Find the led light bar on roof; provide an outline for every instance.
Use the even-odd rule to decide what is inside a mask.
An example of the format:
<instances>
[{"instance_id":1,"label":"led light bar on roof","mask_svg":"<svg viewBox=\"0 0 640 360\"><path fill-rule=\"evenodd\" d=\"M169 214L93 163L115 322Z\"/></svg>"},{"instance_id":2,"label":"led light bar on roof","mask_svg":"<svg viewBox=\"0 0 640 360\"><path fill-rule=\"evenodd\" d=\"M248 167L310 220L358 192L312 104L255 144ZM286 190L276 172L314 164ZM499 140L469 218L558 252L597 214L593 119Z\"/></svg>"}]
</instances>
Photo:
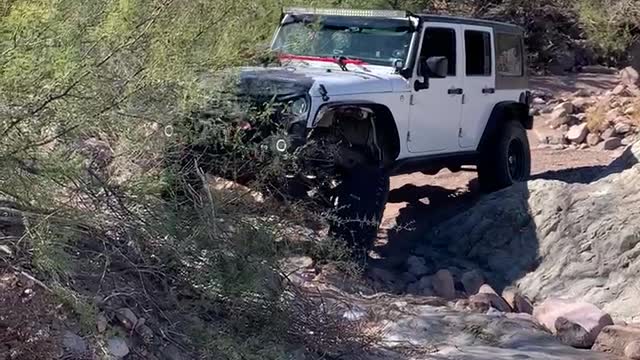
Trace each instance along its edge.
<instances>
[{"instance_id":1,"label":"led light bar on roof","mask_svg":"<svg viewBox=\"0 0 640 360\"><path fill-rule=\"evenodd\" d=\"M407 11L386 10L370 10L348 9L327 9L305 8L284 8L282 12L289 14L309 14L314 15L337 16L352 16L375 17L393 17L398 18L407 17L408 15Z\"/></svg>"}]
</instances>

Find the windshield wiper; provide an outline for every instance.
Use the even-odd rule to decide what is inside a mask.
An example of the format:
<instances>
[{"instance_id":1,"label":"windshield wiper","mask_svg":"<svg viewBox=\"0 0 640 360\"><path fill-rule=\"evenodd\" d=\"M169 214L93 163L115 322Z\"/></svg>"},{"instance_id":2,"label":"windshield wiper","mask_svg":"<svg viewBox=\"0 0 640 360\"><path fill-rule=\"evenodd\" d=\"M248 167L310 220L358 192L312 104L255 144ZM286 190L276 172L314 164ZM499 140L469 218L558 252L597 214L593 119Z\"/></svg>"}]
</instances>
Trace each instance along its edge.
<instances>
[{"instance_id":1,"label":"windshield wiper","mask_svg":"<svg viewBox=\"0 0 640 360\"><path fill-rule=\"evenodd\" d=\"M340 67L342 71L348 71L346 64L347 57L339 55L332 56L335 61Z\"/></svg>"}]
</instances>

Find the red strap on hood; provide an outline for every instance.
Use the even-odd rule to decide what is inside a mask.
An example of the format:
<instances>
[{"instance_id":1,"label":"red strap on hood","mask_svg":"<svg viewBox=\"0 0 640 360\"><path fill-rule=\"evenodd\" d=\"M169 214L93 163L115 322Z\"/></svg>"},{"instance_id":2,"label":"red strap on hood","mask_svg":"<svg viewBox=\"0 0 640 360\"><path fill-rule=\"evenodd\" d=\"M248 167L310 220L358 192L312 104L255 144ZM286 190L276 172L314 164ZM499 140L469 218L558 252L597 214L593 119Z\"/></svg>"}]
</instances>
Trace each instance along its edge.
<instances>
[{"instance_id":1,"label":"red strap on hood","mask_svg":"<svg viewBox=\"0 0 640 360\"><path fill-rule=\"evenodd\" d=\"M280 54L279 57L280 61L287 60L312 61L324 62L333 63L338 63L334 58L317 56L296 55L288 54ZM357 59L345 59L342 61L344 64L363 65L367 65L367 62Z\"/></svg>"}]
</instances>

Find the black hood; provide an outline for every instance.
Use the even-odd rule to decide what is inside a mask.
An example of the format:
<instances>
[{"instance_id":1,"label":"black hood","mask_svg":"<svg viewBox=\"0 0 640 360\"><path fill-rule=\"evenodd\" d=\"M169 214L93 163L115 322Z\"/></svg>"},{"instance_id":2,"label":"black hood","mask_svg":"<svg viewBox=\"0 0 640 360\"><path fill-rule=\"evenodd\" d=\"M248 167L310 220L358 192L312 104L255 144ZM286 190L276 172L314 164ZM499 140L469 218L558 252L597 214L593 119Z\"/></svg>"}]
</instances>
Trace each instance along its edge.
<instances>
[{"instance_id":1,"label":"black hood","mask_svg":"<svg viewBox=\"0 0 640 360\"><path fill-rule=\"evenodd\" d=\"M266 68L262 69L259 68L255 69L248 69L241 71L238 91L238 95L265 102L271 101L275 97L276 102L306 95L309 91L314 83L314 79L299 72L283 68Z\"/></svg>"}]
</instances>

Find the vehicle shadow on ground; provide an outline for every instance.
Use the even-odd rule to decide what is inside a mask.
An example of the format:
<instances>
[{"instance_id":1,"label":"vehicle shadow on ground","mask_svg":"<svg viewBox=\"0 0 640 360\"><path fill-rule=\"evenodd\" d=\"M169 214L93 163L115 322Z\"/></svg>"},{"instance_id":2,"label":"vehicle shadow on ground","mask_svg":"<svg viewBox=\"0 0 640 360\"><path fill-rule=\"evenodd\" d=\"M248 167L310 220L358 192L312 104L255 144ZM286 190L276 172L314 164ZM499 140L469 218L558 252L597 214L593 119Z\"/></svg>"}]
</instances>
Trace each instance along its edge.
<instances>
[{"instance_id":1,"label":"vehicle shadow on ground","mask_svg":"<svg viewBox=\"0 0 640 360\"><path fill-rule=\"evenodd\" d=\"M406 274L411 272L406 260L413 256L425 258L430 275L441 269L449 269L456 280L458 289L462 288L461 275L468 270L479 270L485 274L486 280L498 291L512 284L537 266L539 248L535 222L531 217L528 206L529 191L526 183L518 184L507 190L487 195L480 191L476 179L469 181L467 192L430 185L423 186L405 185L390 192L389 203L406 203L395 219L396 227L386 232L386 242L374 249L381 259L375 261L375 267L380 267L401 277L412 279ZM400 285L396 292L405 293Z\"/></svg>"}]
</instances>

